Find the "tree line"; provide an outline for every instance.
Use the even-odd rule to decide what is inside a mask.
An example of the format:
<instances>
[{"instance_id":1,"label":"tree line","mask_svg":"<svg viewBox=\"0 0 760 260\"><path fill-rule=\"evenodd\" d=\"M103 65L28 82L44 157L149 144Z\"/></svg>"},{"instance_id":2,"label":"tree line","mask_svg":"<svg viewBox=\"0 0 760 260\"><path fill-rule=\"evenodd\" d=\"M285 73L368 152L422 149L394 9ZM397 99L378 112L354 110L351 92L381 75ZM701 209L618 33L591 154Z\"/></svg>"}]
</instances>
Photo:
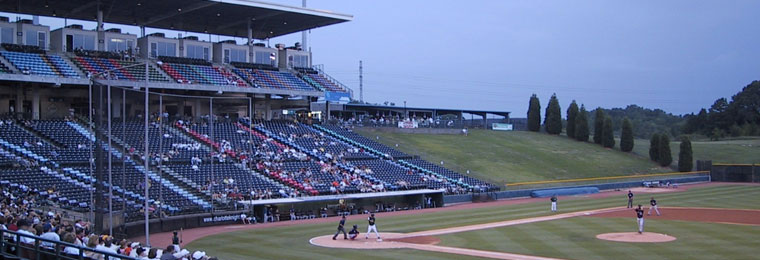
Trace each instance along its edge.
<instances>
[{"instance_id":1,"label":"tree line","mask_svg":"<svg viewBox=\"0 0 760 260\"><path fill-rule=\"evenodd\" d=\"M541 124L541 108L540 101L537 95L533 94L530 99L527 115L528 121L527 125L529 131L539 132L543 129L546 133L553 135L558 135L562 133L563 127L563 123L559 101L555 93L552 95L549 101L545 112L543 124ZM591 135L589 124L589 113L582 103L579 109L577 102L573 100L567 109L567 118L565 122L567 136L576 140L584 142L588 142ZM616 144L615 137L614 125L611 117L607 116L602 108L596 108L594 118L594 125L593 139L594 143L599 144L607 148L614 148ZM630 120L624 118L621 128L621 150L625 152L629 152L633 150L634 143L633 138L633 125Z\"/></svg>"},{"instance_id":2,"label":"tree line","mask_svg":"<svg viewBox=\"0 0 760 260\"><path fill-rule=\"evenodd\" d=\"M551 135L561 135L563 128L563 123L559 101L556 94L552 94L545 111L543 125L541 121L541 102L535 93L530 98L527 114L529 131L538 132L542 130ZM568 137L583 142L588 142L591 136L589 118L589 112L582 103L579 107L574 99L566 110L565 130ZM616 144L615 133L616 126L613 122L613 118L605 113L605 109L597 108L593 114L593 142L607 148L614 148ZM673 160L671 154L669 134L665 131L655 132L651 134L650 143L649 158L664 167L669 166ZM624 152L632 152L634 145L634 125L630 119L624 116L620 125L620 150ZM678 170L683 172L692 170L693 162L691 143L688 137L682 137L680 146ZM632 111L636 114L645 114L653 111L659 118L674 117L673 115L667 114L660 110L647 110L631 104L626 110Z\"/></svg>"},{"instance_id":3,"label":"tree line","mask_svg":"<svg viewBox=\"0 0 760 260\"><path fill-rule=\"evenodd\" d=\"M684 116L686 121L682 128L683 133L690 134L699 134L707 136L714 140L729 136L751 136L760 135L760 81L753 81L730 99L722 98L717 99L709 109L702 108L696 115L693 113Z\"/></svg>"}]
</instances>

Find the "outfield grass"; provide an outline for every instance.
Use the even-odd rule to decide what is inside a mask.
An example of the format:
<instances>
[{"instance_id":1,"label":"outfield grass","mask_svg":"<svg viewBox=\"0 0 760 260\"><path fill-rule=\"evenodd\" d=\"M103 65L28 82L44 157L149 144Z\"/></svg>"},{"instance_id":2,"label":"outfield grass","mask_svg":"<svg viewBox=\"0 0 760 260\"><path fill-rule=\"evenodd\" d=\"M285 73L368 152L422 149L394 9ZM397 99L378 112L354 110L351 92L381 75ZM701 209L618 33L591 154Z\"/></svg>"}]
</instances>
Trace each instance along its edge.
<instances>
[{"instance_id":1,"label":"outfield grass","mask_svg":"<svg viewBox=\"0 0 760 260\"><path fill-rule=\"evenodd\" d=\"M692 141L693 156L694 160L711 160L715 163L726 163L749 164L753 163L760 164L760 137L743 137L743 139L716 141ZM634 153L644 156L648 158L648 152L650 145L649 140L635 139ZM680 150L680 141L676 140L672 140L670 144L673 161L673 167L677 169L678 161L678 154Z\"/></svg>"},{"instance_id":2,"label":"outfield grass","mask_svg":"<svg viewBox=\"0 0 760 260\"><path fill-rule=\"evenodd\" d=\"M576 217L566 219L490 229L457 233L441 236L441 245L495 251L571 259L755 259L760 250L756 243L760 240L760 226L754 226L647 219L645 231L664 233L677 237L676 241L666 243L638 244L597 240L595 236L602 233L636 231L635 218L600 218ZM760 189L756 187L726 187L706 190L696 198L691 198L680 195L663 194L658 196L658 200L670 202L669 206L725 207L728 200L734 206L742 208L759 208L755 200L760 194ZM666 208L662 214L668 214Z\"/></svg>"},{"instance_id":3,"label":"outfield grass","mask_svg":"<svg viewBox=\"0 0 760 260\"><path fill-rule=\"evenodd\" d=\"M468 248L568 259L754 259L760 251L756 244L760 237L760 227L739 225L659 220L647 220L645 231L665 233L677 237L676 241L664 243L627 243L599 240L594 237L600 233L635 231L636 225L634 218L600 218L576 217L567 219L528 224L441 236L441 245Z\"/></svg>"},{"instance_id":4,"label":"outfield grass","mask_svg":"<svg viewBox=\"0 0 760 260\"><path fill-rule=\"evenodd\" d=\"M309 238L321 235L330 234L335 231L337 223L313 224L239 231L211 236L190 243L187 247L193 250L203 250L222 259L383 259L464 259L464 256L412 250L366 250L332 249L313 246L308 243ZM388 217L378 216L378 227L381 232L410 232L531 217L551 214L548 210L549 206L548 201L543 203L533 203L473 209ZM760 186L721 186L720 187L696 188L683 192L656 195L662 207L677 206L760 209L756 199L760 194ZM574 197L561 200L559 204L561 212L568 212L626 205L626 197L618 197L592 200L584 197ZM678 258L678 251L666 252L656 258ZM703 225L695 224L690 227L696 231L706 234L715 230L698 228ZM349 220L347 225L359 224L361 228L366 228L366 220ZM636 196L636 203L646 204L648 197ZM747 239L755 237L733 236L729 239ZM443 235L444 243L452 243L452 239ZM514 238L515 234L503 234L502 241L507 237ZM709 238L702 243L712 243ZM540 250L531 254L537 254L545 252ZM634 220L627 219L628 225ZM717 236L716 241L723 239Z\"/></svg>"},{"instance_id":5,"label":"outfield grass","mask_svg":"<svg viewBox=\"0 0 760 260\"><path fill-rule=\"evenodd\" d=\"M545 134L521 131L505 132L471 129L469 136L388 133L356 128L356 132L373 139L379 136L379 141L389 146L394 147L408 154L419 155L423 159L433 162L444 161L444 166L462 173L471 170L470 175L501 185L518 182L612 176L672 171L670 169L659 167L645 157L612 149L607 149L595 144L578 142L563 136L553 136Z\"/></svg>"}]
</instances>

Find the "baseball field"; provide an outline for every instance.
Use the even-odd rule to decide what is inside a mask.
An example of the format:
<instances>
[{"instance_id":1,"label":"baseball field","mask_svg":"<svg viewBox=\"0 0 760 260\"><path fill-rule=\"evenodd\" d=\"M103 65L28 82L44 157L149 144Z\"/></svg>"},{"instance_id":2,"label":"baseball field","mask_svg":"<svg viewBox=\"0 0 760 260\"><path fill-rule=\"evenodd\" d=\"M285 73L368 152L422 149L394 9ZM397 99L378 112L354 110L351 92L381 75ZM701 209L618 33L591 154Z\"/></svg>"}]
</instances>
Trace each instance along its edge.
<instances>
[{"instance_id":1,"label":"baseball field","mask_svg":"<svg viewBox=\"0 0 760 260\"><path fill-rule=\"evenodd\" d=\"M330 239L336 228L339 217L250 225L237 225L189 230L184 234L186 247L195 250L203 250L222 259L478 259L483 257L507 259L742 259L755 259L760 253L760 203L756 202L760 194L760 185L719 183L705 183L693 185L685 185L675 189L635 190L635 204L647 205L651 196L658 200L662 216L645 216L645 236L656 238L668 236L676 239L668 242L652 242L637 236L634 210L625 208L627 191L609 191L587 196L559 197L559 212L550 212L548 198L534 198L462 204L442 208L384 213L377 214L377 226L384 238L382 242L363 238L366 231L366 215L349 216L346 226L357 224L362 233L358 241ZM646 242L617 242L598 239L598 235L619 232L635 232L629 238ZM158 234L151 237L155 244L168 243L169 234Z\"/></svg>"}]
</instances>

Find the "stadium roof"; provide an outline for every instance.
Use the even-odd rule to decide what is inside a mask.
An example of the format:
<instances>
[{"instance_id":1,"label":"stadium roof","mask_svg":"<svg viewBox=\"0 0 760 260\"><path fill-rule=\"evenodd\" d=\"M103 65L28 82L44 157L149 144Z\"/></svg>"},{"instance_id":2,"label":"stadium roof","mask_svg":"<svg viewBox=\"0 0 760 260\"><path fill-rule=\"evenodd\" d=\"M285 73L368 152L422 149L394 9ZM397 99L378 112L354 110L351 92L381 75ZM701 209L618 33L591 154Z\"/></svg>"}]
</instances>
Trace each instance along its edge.
<instances>
[{"instance_id":1,"label":"stadium roof","mask_svg":"<svg viewBox=\"0 0 760 260\"><path fill-rule=\"evenodd\" d=\"M74 0L59 1L55 0L24 0L22 1L0 1L0 11L15 13L92 21L96 20L98 9L102 10L104 23L110 23L140 26L151 28L185 31L237 37L247 37L248 19L251 19L255 39L265 39L353 20L353 16L328 11L296 7L250 0L152 0L122 0L118 1Z\"/></svg>"},{"instance_id":2,"label":"stadium roof","mask_svg":"<svg viewBox=\"0 0 760 260\"><path fill-rule=\"evenodd\" d=\"M395 111L406 110L411 112L414 111L435 111L438 115L442 114L453 113L453 114L460 113L474 114L478 115L489 114L498 115L508 117L511 112L507 111L478 110L468 109L458 109L436 108L409 107L399 106L376 105L370 104L360 104L350 103L344 105L344 110L350 111L355 110L361 110L366 111L370 110L385 111Z\"/></svg>"}]
</instances>

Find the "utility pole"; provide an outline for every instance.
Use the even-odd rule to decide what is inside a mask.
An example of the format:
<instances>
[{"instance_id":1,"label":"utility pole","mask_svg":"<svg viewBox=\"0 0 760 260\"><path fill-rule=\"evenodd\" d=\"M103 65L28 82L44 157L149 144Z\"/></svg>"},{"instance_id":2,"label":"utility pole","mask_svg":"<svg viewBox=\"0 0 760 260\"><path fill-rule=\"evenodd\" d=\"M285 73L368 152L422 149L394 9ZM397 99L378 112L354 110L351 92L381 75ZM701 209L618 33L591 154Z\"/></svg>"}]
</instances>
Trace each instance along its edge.
<instances>
[{"instance_id":1,"label":"utility pole","mask_svg":"<svg viewBox=\"0 0 760 260\"><path fill-rule=\"evenodd\" d=\"M360 96L359 98L361 103L363 103L363 73L362 60L360 60L359 63L359 84L360 84L359 88L360 92Z\"/></svg>"}]
</instances>

